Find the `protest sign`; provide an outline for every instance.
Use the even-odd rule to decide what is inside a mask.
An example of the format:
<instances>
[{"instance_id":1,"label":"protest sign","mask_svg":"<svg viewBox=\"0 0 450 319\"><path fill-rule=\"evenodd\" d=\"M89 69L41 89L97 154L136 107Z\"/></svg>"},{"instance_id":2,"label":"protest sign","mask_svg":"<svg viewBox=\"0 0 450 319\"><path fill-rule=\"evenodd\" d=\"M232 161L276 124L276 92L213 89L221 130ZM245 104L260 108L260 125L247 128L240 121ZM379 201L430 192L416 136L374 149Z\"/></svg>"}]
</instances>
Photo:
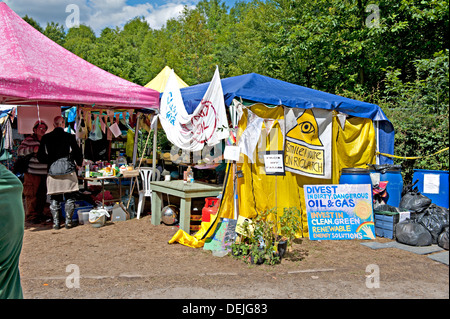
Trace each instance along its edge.
<instances>
[{"instance_id":1,"label":"protest sign","mask_svg":"<svg viewBox=\"0 0 450 319\"><path fill-rule=\"evenodd\" d=\"M306 208L308 221L309 237L310 240L331 240L354 239L375 239L375 235L372 200L372 190L370 184L341 184L337 185L305 185L304 187Z\"/></svg>"},{"instance_id":2,"label":"protest sign","mask_svg":"<svg viewBox=\"0 0 450 319\"><path fill-rule=\"evenodd\" d=\"M332 160L331 156L332 116L332 112L327 110L315 109L287 109L285 113L286 136L285 143L285 169L290 172L311 177L325 179L331 178L331 164Z\"/></svg>"}]
</instances>

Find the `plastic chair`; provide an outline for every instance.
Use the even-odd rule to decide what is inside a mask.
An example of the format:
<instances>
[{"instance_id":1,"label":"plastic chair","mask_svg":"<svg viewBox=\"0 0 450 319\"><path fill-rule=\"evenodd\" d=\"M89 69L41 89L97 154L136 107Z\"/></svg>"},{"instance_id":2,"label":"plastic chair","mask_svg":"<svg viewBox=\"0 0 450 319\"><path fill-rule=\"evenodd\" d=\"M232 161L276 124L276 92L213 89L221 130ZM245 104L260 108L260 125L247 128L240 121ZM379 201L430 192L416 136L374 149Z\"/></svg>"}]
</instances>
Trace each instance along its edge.
<instances>
[{"instance_id":1,"label":"plastic chair","mask_svg":"<svg viewBox=\"0 0 450 319\"><path fill-rule=\"evenodd\" d=\"M142 181L142 187L143 189L139 191L139 198L137 210L137 219L139 219L140 215L144 208L145 200L146 197L150 197L150 201L152 196L152 192L150 186L150 181L159 181L160 179L161 172L157 169L155 169L155 173L153 173L153 169L149 167L141 167L140 169L140 173Z\"/></svg>"}]
</instances>

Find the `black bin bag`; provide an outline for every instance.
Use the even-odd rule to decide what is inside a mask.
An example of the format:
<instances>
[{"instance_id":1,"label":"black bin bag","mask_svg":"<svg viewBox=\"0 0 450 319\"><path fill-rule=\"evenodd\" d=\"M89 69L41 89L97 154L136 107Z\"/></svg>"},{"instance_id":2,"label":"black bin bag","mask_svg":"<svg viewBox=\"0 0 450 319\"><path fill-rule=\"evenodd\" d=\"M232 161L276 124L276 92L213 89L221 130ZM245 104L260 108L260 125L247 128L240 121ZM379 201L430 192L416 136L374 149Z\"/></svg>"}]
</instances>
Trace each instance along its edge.
<instances>
[{"instance_id":1,"label":"black bin bag","mask_svg":"<svg viewBox=\"0 0 450 319\"><path fill-rule=\"evenodd\" d=\"M438 237L438 246L439 246L444 249L449 250L449 226L446 226L439 236Z\"/></svg>"},{"instance_id":2,"label":"black bin bag","mask_svg":"<svg viewBox=\"0 0 450 319\"><path fill-rule=\"evenodd\" d=\"M448 209L434 204L431 204L424 212L417 217L417 222L423 225L431 234L433 240L433 244L437 244L438 240L438 237L442 232L446 226L449 226L449 213Z\"/></svg>"},{"instance_id":3,"label":"black bin bag","mask_svg":"<svg viewBox=\"0 0 450 319\"><path fill-rule=\"evenodd\" d=\"M405 193L402 197L399 204L399 208L403 211L406 210L418 213L422 212L429 207L431 203L431 199L420 193L417 189L413 190L412 190Z\"/></svg>"},{"instance_id":4,"label":"black bin bag","mask_svg":"<svg viewBox=\"0 0 450 319\"><path fill-rule=\"evenodd\" d=\"M432 244L432 237L430 232L421 224L413 220L407 219L407 220L400 222L396 225L396 240L401 243L413 246L428 246Z\"/></svg>"}]
</instances>

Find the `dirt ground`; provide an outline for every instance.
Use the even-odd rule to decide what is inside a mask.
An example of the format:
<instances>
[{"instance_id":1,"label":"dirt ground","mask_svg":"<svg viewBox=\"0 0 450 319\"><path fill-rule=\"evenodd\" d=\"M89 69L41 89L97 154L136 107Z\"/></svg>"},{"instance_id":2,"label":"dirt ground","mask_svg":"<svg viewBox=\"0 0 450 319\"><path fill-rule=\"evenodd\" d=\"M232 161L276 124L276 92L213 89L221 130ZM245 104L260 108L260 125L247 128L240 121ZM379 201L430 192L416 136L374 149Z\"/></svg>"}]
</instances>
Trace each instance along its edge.
<instances>
[{"instance_id":1,"label":"dirt ground","mask_svg":"<svg viewBox=\"0 0 450 319\"><path fill-rule=\"evenodd\" d=\"M148 215L142 218L119 222L108 222L102 228L95 228L90 225L81 225L71 229L52 230L50 223L26 227L20 262L21 280L25 299L178 299L187 301L191 299L390 299L449 299L449 269L447 265L434 261L426 256L420 255L394 248L387 248L375 250L362 245L360 240L322 241L299 240L293 246L293 252L288 252L280 264L274 266L264 265L249 265L230 256L214 257L210 251L192 248L178 244L167 244L179 228L163 225L153 226ZM379 270L379 287L373 287L374 281L367 276L373 274L374 264ZM377 238L376 242L388 242L383 238ZM79 272L79 280L74 279Z\"/></svg>"}]
</instances>

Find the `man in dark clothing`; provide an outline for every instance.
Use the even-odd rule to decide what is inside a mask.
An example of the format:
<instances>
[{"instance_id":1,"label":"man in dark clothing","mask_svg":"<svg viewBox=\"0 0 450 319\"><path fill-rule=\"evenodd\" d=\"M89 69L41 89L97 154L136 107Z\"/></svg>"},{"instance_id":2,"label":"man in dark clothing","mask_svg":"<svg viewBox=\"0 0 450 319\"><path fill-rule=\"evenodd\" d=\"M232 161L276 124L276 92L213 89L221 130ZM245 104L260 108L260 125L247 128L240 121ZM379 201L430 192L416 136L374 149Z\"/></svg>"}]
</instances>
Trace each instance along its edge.
<instances>
[{"instance_id":1,"label":"man in dark clothing","mask_svg":"<svg viewBox=\"0 0 450 319\"><path fill-rule=\"evenodd\" d=\"M60 229L59 221L59 217L61 213L61 208L60 203L65 200L65 211L66 215L65 222L65 227L69 228L73 227L72 218L75 208L75 202L76 196L79 190L76 166L72 164L75 160L76 165L81 166L83 161L82 152L76 141L75 136L64 131L65 121L63 117L57 116L54 120L54 125L55 129L51 132L46 134L42 137L40 146L37 155L40 162L48 164L49 171L47 179L47 194L50 195L50 208L53 218L53 229Z\"/></svg>"}]
</instances>

